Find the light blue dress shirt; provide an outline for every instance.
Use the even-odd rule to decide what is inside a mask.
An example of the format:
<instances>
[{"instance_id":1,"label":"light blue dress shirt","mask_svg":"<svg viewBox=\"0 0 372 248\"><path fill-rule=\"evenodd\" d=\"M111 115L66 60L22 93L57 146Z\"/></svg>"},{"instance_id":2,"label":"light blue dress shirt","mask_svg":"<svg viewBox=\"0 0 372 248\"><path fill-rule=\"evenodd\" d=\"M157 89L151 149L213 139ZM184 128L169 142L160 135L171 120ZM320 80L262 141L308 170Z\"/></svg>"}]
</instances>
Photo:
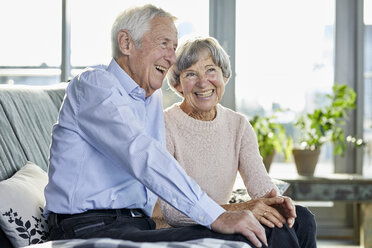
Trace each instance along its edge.
<instances>
[{"instance_id":1,"label":"light blue dress shirt","mask_svg":"<svg viewBox=\"0 0 372 248\"><path fill-rule=\"evenodd\" d=\"M50 150L49 181L45 189L46 204L45 211L46 216L51 212L63 214L72 214L84 212L90 209L140 208L150 217L158 196L202 225L208 226L225 210L207 196L194 181L189 177L178 163L166 150L165 133L161 95L161 90L158 90L146 99L144 90L137 85L113 59L108 67L100 66L89 68L73 79L68 85L57 123L53 127L52 141Z\"/></svg>"}]
</instances>

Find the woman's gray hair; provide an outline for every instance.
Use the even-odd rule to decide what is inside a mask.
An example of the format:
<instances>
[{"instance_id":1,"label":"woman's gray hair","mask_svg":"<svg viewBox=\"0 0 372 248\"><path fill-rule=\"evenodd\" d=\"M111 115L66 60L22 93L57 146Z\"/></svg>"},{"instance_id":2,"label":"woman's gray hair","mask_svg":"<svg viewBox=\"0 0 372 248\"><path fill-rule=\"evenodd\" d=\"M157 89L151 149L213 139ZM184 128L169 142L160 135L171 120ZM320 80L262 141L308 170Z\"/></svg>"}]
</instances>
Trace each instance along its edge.
<instances>
[{"instance_id":1,"label":"woman's gray hair","mask_svg":"<svg viewBox=\"0 0 372 248\"><path fill-rule=\"evenodd\" d=\"M117 58L121 56L121 52L118 44L117 37L120 30L127 30L129 33L137 48L141 48L141 43L143 36L150 28L150 23L153 18L160 16L164 17L168 17L174 21L177 18L162 9L150 4L146 4L146 5L138 7L129 8L120 13L113 24L111 31L112 55L113 58Z\"/></svg>"},{"instance_id":2,"label":"woman's gray hair","mask_svg":"<svg viewBox=\"0 0 372 248\"><path fill-rule=\"evenodd\" d=\"M178 94L182 97L182 92L179 92L176 88L180 83L180 76L181 72L188 68L197 62L200 58L201 54L205 51L207 51L216 65L221 68L223 76L228 79L231 77L231 68L229 56L216 39L212 37L198 37L186 41L179 46L176 52L176 60L175 64L171 67L167 75L168 83L171 89L172 89ZM226 83L229 81L227 79Z\"/></svg>"}]
</instances>

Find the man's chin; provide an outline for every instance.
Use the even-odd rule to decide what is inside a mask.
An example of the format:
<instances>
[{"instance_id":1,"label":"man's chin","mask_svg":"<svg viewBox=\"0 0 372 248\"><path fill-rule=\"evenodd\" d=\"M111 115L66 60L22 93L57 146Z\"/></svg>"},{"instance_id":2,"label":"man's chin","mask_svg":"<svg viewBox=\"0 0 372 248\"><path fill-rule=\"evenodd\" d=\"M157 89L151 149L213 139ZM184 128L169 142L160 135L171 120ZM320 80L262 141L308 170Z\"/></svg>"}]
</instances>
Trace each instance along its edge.
<instances>
[{"instance_id":1,"label":"man's chin","mask_svg":"<svg viewBox=\"0 0 372 248\"><path fill-rule=\"evenodd\" d=\"M164 80L160 81L157 81L152 83L151 86L151 87L154 91L160 89L162 87Z\"/></svg>"}]
</instances>

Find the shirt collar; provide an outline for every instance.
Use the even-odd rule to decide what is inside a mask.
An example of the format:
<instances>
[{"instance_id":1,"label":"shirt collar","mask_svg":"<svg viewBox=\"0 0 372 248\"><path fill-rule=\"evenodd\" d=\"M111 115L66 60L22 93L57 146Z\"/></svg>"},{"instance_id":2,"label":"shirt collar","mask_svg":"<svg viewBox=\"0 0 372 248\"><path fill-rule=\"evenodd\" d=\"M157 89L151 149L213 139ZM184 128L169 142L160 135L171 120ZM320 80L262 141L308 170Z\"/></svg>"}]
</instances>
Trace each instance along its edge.
<instances>
[{"instance_id":1,"label":"shirt collar","mask_svg":"<svg viewBox=\"0 0 372 248\"><path fill-rule=\"evenodd\" d=\"M124 71L118 64L115 60L116 59L112 59L107 69L109 72L113 73L128 94L134 96L138 97L145 98L145 91Z\"/></svg>"}]
</instances>

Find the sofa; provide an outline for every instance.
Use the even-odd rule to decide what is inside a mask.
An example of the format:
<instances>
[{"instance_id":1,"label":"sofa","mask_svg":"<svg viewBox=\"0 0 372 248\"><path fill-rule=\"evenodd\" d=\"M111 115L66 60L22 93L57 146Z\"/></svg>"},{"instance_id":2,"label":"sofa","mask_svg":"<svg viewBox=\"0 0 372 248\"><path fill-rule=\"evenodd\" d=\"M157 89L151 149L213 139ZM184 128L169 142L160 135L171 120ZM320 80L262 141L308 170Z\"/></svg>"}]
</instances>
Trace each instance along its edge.
<instances>
[{"instance_id":1,"label":"sofa","mask_svg":"<svg viewBox=\"0 0 372 248\"><path fill-rule=\"evenodd\" d=\"M141 247L146 246L146 242L139 243L121 240L108 239L104 238L100 239L48 241L48 224L43 215L43 209L45 202L43 191L48 179L47 170L52 127L57 120L59 110L65 94L67 83L60 83L55 85L43 86L11 85L0 85L0 248L26 247L81 247ZM151 247L165 248L170 246L204 248L211 247L251 247L245 243L210 239L202 239L185 242L162 242L152 243Z\"/></svg>"},{"instance_id":2,"label":"sofa","mask_svg":"<svg viewBox=\"0 0 372 248\"><path fill-rule=\"evenodd\" d=\"M0 244L0 248L27 247L37 248L58 247L129 247L137 248L149 245L145 242L139 243L121 240L105 239L72 240L56 241L48 241L48 224L43 214L43 209L45 202L43 191L48 179L47 170L52 127L57 120L59 110L65 94L67 83L60 83L55 85L43 86L9 85L0 85ZM216 247L251 247L245 243L212 239L205 239L182 242L163 242L151 243L151 247L165 248L170 246L199 248ZM230 202L240 202L248 200L246 190L240 189L234 192ZM168 227L157 208L153 216L159 228ZM289 185L283 182L275 182L283 192Z\"/></svg>"},{"instance_id":3,"label":"sofa","mask_svg":"<svg viewBox=\"0 0 372 248\"><path fill-rule=\"evenodd\" d=\"M9 233L10 229L6 224L18 226L15 228L21 228L20 222L16 221L16 217L23 217L19 220L22 221L26 220L12 203L18 200L25 206L31 204L25 200L26 196L15 194L13 190L14 185L6 184L13 175L28 163L32 163L45 172L47 168L52 125L56 122L59 110L61 104L65 93L66 83L62 83L50 86L0 85L0 192L5 195L0 195L1 203L2 207L0 217L0 248L13 247L5 232ZM37 236L32 234L38 230L27 233L19 229L18 236L22 235L21 239L26 236ZM26 229L29 224L25 221ZM30 225L34 224L31 218ZM40 221L35 224L41 225ZM29 188L32 186L24 185Z\"/></svg>"}]
</instances>

